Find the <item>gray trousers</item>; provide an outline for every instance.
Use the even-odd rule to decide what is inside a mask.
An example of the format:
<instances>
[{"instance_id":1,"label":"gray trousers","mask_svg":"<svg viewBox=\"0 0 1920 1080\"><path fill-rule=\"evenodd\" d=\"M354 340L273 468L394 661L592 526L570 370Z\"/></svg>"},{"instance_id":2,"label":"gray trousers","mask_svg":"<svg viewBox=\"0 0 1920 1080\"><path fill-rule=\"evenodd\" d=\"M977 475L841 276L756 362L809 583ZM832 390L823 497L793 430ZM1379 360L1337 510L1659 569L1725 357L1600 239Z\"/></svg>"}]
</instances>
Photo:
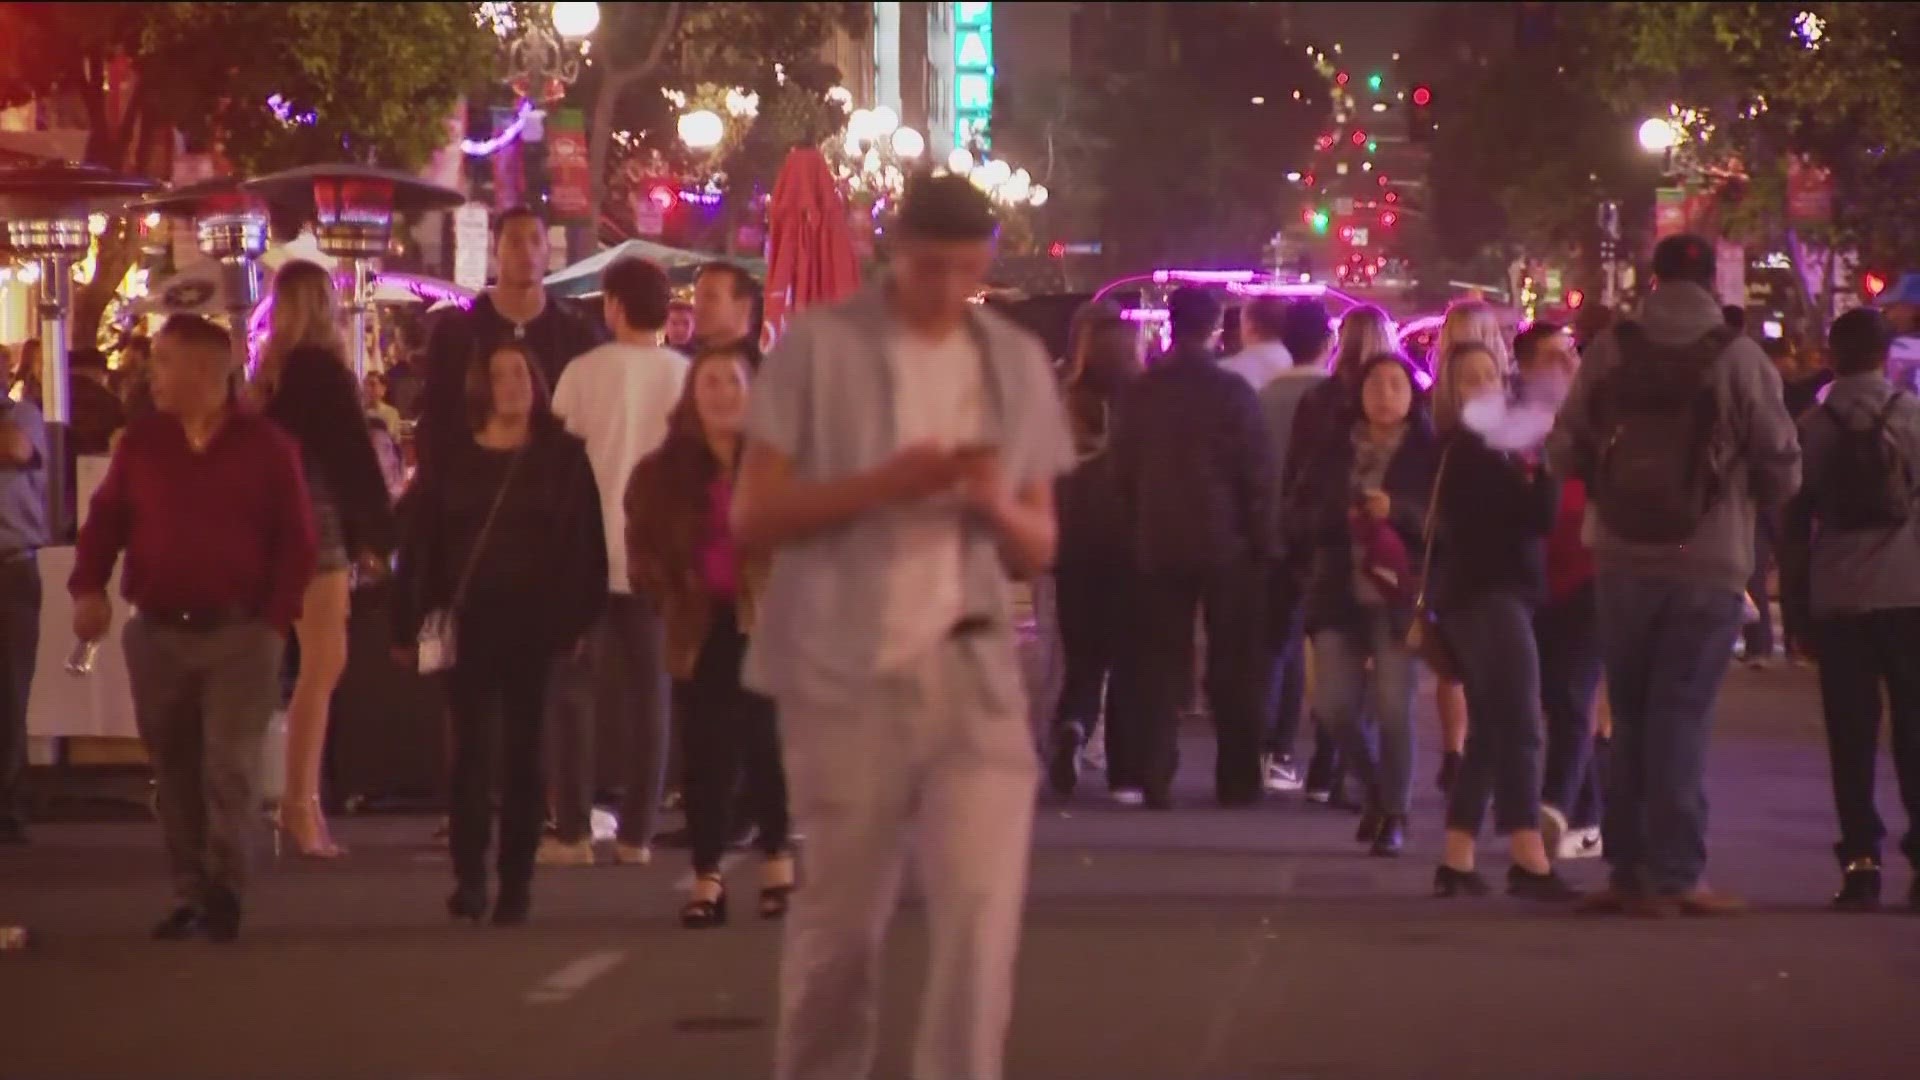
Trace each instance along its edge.
<instances>
[{"instance_id":1,"label":"gray trousers","mask_svg":"<svg viewBox=\"0 0 1920 1080\"><path fill-rule=\"evenodd\" d=\"M597 773L597 743L603 717L613 717L611 729L625 735L619 748L625 791L619 826L619 840L633 845L648 845L654 836L668 751L670 724L670 681L665 670L663 621L653 601L643 594L612 594L600 623L590 633L585 661L563 658L556 662L549 691L548 748L555 802L556 834L567 843L589 839Z\"/></svg>"},{"instance_id":2,"label":"gray trousers","mask_svg":"<svg viewBox=\"0 0 1920 1080\"><path fill-rule=\"evenodd\" d=\"M846 706L827 710L781 699L780 724L795 830L803 835L804 878L786 921L775 1080L867 1080L875 1060L884 945L909 857L915 862L929 924L929 961L911 1073L915 1080L999 1080L1012 1005L1013 977L1025 888L1037 768L1024 702L987 705L965 646L949 641L908 674L871 682ZM993 662L1015 666L1010 639Z\"/></svg>"},{"instance_id":3,"label":"gray trousers","mask_svg":"<svg viewBox=\"0 0 1920 1080\"><path fill-rule=\"evenodd\" d=\"M265 733L281 694L279 674L285 648L285 637L263 624L246 623L208 631L190 631L151 624L135 616L124 629L123 640L138 728L155 770L158 814L176 894L181 903L200 904L210 887L224 887L239 897L245 885L248 841L259 811L256 788Z\"/></svg>"}]
</instances>

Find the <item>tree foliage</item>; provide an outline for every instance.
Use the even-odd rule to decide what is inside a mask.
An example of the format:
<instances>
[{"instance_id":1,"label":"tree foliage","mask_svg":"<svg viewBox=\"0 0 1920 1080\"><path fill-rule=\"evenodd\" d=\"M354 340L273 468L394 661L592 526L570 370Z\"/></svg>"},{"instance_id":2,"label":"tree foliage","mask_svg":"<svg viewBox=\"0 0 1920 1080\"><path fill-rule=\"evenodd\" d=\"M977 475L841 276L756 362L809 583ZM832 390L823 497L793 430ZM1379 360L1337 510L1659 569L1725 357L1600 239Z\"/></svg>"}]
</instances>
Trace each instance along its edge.
<instances>
[{"instance_id":1,"label":"tree foliage","mask_svg":"<svg viewBox=\"0 0 1920 1080\"><path fill-rule=\"evenodd\" d=\"M1099 145L1098 174L1102 182L1101 234L1127 264L1250 265L1291 213L1296 197L1283 175L1297 164L1325 120L1325 109L1293 99L1293 90L1314 85L1317 77L1304 52L1281 37L1281 21L1264 5L1206 3L1182 6L1176 20L1157 4L1158 25L1143 30L1129 14L1109 26L1109 51L1144 45L1151 54L1132 63L1117 52L1086 88L1094 100L1088 112Z\"/></svg>"}]
</instances>

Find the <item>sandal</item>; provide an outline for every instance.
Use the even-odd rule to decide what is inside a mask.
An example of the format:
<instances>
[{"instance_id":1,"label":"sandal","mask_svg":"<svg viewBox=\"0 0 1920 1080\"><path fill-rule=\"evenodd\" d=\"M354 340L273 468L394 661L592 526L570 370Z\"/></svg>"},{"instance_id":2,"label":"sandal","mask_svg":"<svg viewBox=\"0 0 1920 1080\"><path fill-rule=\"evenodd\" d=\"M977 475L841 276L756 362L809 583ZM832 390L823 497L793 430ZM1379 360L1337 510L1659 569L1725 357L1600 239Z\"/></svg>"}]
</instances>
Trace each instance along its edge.
<instances>
[{"instance_id":1,"label":"sandal","mask_svg":"<svg viewBox=\"0 0 1920 1080\"><path fill-rule=\"evenodd\" d=\"M727 921L727 902L725 886L721 875L715 872L697 874L693 888L693 896L680 910L680 922L684 929L706 929L725 925Z\"/></svg>"},{"instance_id":2,"label":"sandal","mask_svg":"<svg viewBox=\"0 0 1920 1080\"><path fill-rule=\"evenodd\" d=\"M761 919L770 921L783 919L789 910L791 896L797 886L795 882L795 861L790 851L768 857L764 862L762 873L764 883L759 894L759 915Z\"/></svg>"}]
</instances>

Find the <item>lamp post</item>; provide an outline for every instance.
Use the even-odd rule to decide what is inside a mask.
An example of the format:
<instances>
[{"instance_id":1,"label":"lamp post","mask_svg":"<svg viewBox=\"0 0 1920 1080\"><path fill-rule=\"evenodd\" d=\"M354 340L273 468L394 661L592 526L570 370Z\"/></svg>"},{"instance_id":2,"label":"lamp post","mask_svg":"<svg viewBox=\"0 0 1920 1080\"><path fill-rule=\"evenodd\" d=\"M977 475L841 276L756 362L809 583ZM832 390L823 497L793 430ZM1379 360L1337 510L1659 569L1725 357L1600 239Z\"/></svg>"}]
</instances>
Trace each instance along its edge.
<instances>
[{"instance_id":1,"label":"lamp post","mask_svg":"<svg viewBox=\"0 0 1920 1080\"><path fill-rule=\"evenodd\" d=\"M71 420L68 372L72 267L89 252L92 241L88 220L92 213L118 210L123 204L160 186L155 182L94 166L60 163L0 169L0 217L11 258L31 261L38 269L41 336L43 342L42 395L48 437L47 488L50 533L60 539L72 533L71 479L66 450L67 430Z\"/></svg>"},{"instance_id":2,"label":"lamp post","mask_svg":"<svg viewBox=\"0 0 1920 1080\"><path fill-rule=\"evenodd\" d=\"M170 191L150 195L129 205L130 212L152 212L193 221L198 250L221 266L221 289L226 299L237 365L243 370L249 358L248 335L249 316L261 297L262 286L259 262L269 243L269 209L264 199L243 189L237 179L217 178Z\"/></svg>"},{"instance_id":3,"label":"lamp post","mask_svg":"<svg viewBox=\"0 0 1920 1080\"><path fill-rule=\"evenodd\" d=\"M350 325L350 356L356 379L362 379L367 371L366 322L376 261L389 250L395 214L449 209L466 201L462 193L425 182L404 172L342 163L295 168L242 183L242 191L309 215L321 251L346 263L353 278L346 302Z\"/></svg>"},{"instance_id":4,"label":"lamp post","mask_svg":"<svg viewBox=\"0 0 1920 1080\"><path fill-rule=\"evenodd\" d=\"M545 133L546 106L560 102L581 74L588 41L600 24L599 4L591 2L562 2L549 4L548 20L519 25L497 17L493 24L502 41L501 79L521 99L524 123L521 129L521 144L530 151L523 157L523 181L545 201L550 195ZM594 234L594 225L567 227L567 253L570 259L580 256ZM597 220L598 206L590 207L589 222ZM597 190L598 178L591 178L588 185L589 192Z\"/></svg>"}]
</instances>

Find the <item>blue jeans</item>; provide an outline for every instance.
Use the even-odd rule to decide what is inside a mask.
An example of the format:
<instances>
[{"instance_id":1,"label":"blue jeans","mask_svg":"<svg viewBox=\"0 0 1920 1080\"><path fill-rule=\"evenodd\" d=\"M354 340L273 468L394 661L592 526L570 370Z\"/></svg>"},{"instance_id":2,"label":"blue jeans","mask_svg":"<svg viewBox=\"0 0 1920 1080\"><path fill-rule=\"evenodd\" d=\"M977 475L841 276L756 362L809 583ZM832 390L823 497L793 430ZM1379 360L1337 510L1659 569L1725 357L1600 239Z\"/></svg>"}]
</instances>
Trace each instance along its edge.
<instances>
[{"instance_id":1,"label":"blue jeans","mask_svg":"<svg viewBox=\"0 0 1920 1080\"><path fill-rule=\"evenodd\" d=\"M1315 710L1318 721L1334 734L1345 759L1367 785L1369 810L1406 815L1411 805L1414 738L1411 714L1416 675L1416 661L1385 611L1370 613L1364 630L1320 629L1313 634L1316 667ZM1372 727L1378 732L1379 747L1377 756L1362 717L1369 690L1372 698ZM1367 659L1374 661L1371 673L1366 668Z\"/></svg>"},{"instance_id":2,"label":"blue jeans","mask_svg":"<svg viewBox=\"0 0 1920 1080\"><path fill-rule=\"evenodd\" d=\"M1742 594L1731 589L1602 570L1597 581L1601 637L1613 723L1609 786L1602 835L1616 890L1676 895L1697 888L1705 868L1708 812L1704 781L1711 712L1741 628Z\"/></svg>"},{"instance_id":3,"label":"blue jeans","mask_svg":"<svg viewBox=\"0 0 1920 1080\"><path fill-rule=\"evenodd\" d=\"M1599 647L1594 583L1588 582L1575 592L1544 607L1535 615L1534 626L1539 655L1542 709L1546 717L1547 738L1542 801L1564 812L1572 828L1598 826L1597 769L1593 753L1592 709L1603 669Z\"/></svg>"},{"instance_id":4,"label":"blue jeans","mask_svg":"<svg viewBox=\"0 0 1920 1080\"><path fill-rule=\"evenodd\" d=\"M1539 828L1542 735L1539 659L1535 641L1531 605L1517 596L1490 592L1443 610L1443 629L1455 655L1467 699L1470 723L1464 757L1449 795L1445 827L1451 831L1478 835L1490 800L1494 805L1495 831L1502 835Z\"/></svg>"}]
</instances>

